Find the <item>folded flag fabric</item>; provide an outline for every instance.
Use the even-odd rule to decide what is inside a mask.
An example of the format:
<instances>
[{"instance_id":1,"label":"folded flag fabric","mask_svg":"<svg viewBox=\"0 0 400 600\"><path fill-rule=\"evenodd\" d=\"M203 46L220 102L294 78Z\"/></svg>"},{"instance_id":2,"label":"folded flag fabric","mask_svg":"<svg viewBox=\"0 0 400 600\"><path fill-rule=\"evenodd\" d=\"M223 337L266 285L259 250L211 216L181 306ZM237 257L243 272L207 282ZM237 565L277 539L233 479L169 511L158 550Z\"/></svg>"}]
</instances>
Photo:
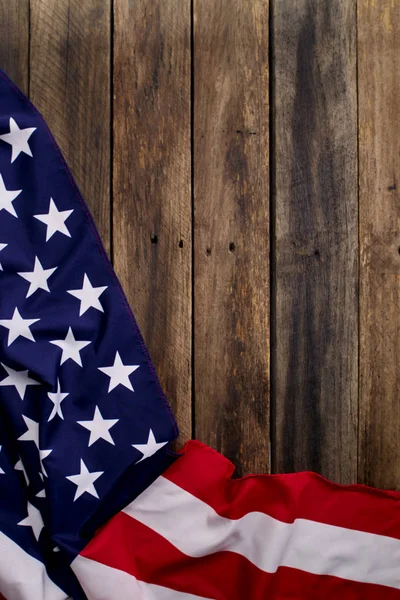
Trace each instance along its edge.
<instances>
[{"instance_id":1,"label":"folded flag fabric","mask_svg":"<svg viewBox=\"0 0 400 600\"><path fill-rule=\"evenodd\" d=\"M171 463L167 444L176 437L178 430L136 322L107 257L88 210L59 150L42 117L30 102L4 74L0 72L0 478L0 593L9 600L61 600L70 594L75 598L82 597L69 565L97 528L136 496Z\"/></svg>"},{"instance_id":2,"label":"folded flag fabric","mask_svg":"<svg viewBox=\"0 0 400 600\"><path fill-rule=\"evenodd\" d=\"M186 446L181 457L131 503L106 524L73 562L72 566L90 600L115 600L131 598L137 600L223 600L332 599L395 600L400 598L400 493L380 491L360 485L341 486L330 482L315 473L305 472L296 474L251 476L232 480L233 465L220 454L199 442L191 441Z\"/></svg>"}]
</instances>

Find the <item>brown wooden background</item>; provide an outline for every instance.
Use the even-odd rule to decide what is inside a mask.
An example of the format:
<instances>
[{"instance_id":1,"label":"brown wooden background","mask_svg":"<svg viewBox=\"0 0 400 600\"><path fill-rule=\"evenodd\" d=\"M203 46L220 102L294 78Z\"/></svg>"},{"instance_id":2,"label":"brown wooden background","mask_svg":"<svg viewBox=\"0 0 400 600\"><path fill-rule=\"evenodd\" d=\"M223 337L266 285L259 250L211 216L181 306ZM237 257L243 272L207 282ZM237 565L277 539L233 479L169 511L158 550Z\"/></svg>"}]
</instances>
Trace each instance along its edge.
<instances>
[{"instance_id":1,"label":"brown wooden background","mask_svg":"<svg viewBox=\"0 0 400 600\"><path fill-rule=\"evenodd\" d=\"M338 482L363 482L383 488L400 488L400 0L137 0L0 0L0 65L31 98L47 120L90 207L145 338L165 390L175 410L184 441L193 435L223 452L238 466L238 473L313 469Z\"/></svg>"}]
</instances>

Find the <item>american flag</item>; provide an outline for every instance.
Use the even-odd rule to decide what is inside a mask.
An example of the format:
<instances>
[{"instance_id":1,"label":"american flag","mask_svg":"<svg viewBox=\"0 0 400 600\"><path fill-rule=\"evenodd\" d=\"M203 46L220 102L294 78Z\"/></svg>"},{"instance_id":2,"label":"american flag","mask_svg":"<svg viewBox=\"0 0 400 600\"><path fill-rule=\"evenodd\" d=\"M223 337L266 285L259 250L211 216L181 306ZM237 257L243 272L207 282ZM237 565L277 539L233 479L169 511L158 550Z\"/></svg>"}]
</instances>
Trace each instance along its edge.
<instances>
[{"instance_id":1,"label":"american flag","mask_svg":"<svg viewBox=\"0 0 400 600\"><path fill-rule=\"evenodd\" d=\"M263 475L232 479L233 465L217 452L198 442L190 441L184 449L181 457L138 497L105 525L72 564L90 600L116 600L120 598L163 600L299 600L400 600L400 494L375 490L359 485L339 486L316 474L308 472L284 475Z\"/></svg>"},{"instance_id":2,"label":"american flag","mask_svg":"<svg viewBox=\"0 0 400 600\"><path fill-rule=\"evenodd\" d=\"M86 544L98 525L119 510L163 470L168 463L168 442L175 438L178 430L136 322L107 257L91 217L62 156L44 120L27 98L1 72L0 83L0 507L0 592L8 599L60 599L69 594L79 597L69 563Z\"/></svg>"},{"instance_id":3,"label":"american flag","mask_svg":"<svg viewBox=\"0 0 400 600\"><path fill-rule=\"evenodd\" d=\"M228 600L327 599L400 600L400 493L376 490L359 485L339 486L313 473L255 476L232 480L233 465L217 452L194 440L176 456L168 448L178 431L142 337L120 285L109 262L92 219L63 158L40 113L4 74L0 74L0 596L10 600L128 600Z\"/></svg>"}]
</instances>

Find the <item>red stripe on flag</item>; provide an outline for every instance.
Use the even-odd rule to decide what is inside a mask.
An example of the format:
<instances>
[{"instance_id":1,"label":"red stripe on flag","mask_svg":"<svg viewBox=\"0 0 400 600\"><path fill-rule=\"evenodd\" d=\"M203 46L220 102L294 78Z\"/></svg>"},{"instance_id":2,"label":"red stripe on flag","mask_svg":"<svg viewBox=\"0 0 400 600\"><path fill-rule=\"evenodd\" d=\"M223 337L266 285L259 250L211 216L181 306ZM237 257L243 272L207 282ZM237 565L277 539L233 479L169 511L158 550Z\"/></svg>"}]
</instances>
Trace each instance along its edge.
<instances>
[{"instance_id":1,"label":"red stripe on flag","mask_svg":"<svg viewBox=\"0 0 400 600\"><path fill-rule=\"evenodd\" d=\"M124 513L118 513L99 533L84 550L81 555L134 576L139 580L169 588L182 592L188 592L217 600L242 600L247 597L256 600L264 600L268 598L298 600L336 600L340 597L350 600L400 600L400 591L378 585L355 582L326 575L316 575L281 566L276 573L265 573L240 555L230 552L220 552L200 558L191 558L179 551L163 537Z\"/></svg>"},{"instance_id":2,"label":"red stripe on flag","mask_svg":"<svg viewBox=\"0 0 400 600\"><path fill-rule=\"evenodd\" d=\"M278 475L252 475L238 479L231 479L235 467L230 461L214 450L197 441L189 441L182 450L182 455L163 475L213 508L219 515L232 519L239 519L249 512L260 511L284 522L291 523L296 519L306 519L337 526L396 538L400 540L400 492L384 491L357 484L349 485L342 485L331 482L316 473L306 472Z\"/></svg>"}]
</instances>

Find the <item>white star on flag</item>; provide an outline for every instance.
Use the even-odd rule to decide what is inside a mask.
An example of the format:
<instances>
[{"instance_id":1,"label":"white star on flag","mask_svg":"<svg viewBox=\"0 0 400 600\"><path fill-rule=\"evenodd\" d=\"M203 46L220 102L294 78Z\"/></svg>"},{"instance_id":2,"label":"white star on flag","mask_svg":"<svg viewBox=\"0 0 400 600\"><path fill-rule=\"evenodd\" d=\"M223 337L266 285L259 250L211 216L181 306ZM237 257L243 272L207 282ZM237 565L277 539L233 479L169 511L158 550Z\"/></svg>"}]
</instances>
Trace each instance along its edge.
<instances>
[{"instance_id":1,"label":"white star on flag","mask_svg":"<svg viewBox=\"0 0 400 600\"><path fill-rule=\"evenodd\" d=\"M18 471L22 471L23 474L27 485L28 487L30 484L25 468L21 459L16 462L14 469Z\"/></svg>"},{"instance_id":2,"label":"white star on flag","mask_svg":"<svg viewBox=\"0 0 400 600\"><path fill-rule=\"evenodd\" d=\"M52 451L52 449L46 450L40 450L39 448L39 453L41 466L42 472L47 478L48 476L43 464L43 460L49 456Z\"/></svg>"},{"instance_id":3,"label":"white star on flag","mask_svg":"<svg viewBox=\"0 0 400 600\"><path fill-rule=\"evenodd\" d=\"M131 444L134 448L143 454L142 458L136 462L138 463L148 458L157 452L161 448L169 442L157 443L153 433L150 428L147 444L135 444L137 445Z\"/></svg>"},{"instance_id":4,"label":"white star on flag","mask_svg":"<svg viewBox=\"0 0 400 600\"><path fill-rule=\"evenodd\" d=\"M130 390L134 391L131 383L129 379L129 375L139 368L139 365L124 365L120 357L119 352L116 352L114 363L112 366L99 368L99 370L106 374L110 379L109 387L108 392L112 391L116 387L121 384Z\"/></svg>"},{"instance_id":5,"label":"white star on flag","mask_svg":"<svg viewBox=\"0 0 400 600\"><path fill-rule=\"evenodd\" d=\"M108 286L93 287L86 273L83 280L83 285L81 289L67 290L69 294L72 295L80 300L80 309L79 316L82 316L88 309L92 307L104 313L104 310L99 299L100 295L106 290Z\"/></svg>"},{"instance_id":6,"label":"white star on flag","mask_svg":"<svg viewBox=\"0 0 400 600\"><path fill-rule=\"evenodd\" d=\"M17 371L9 367L2 363L0 363L3 368L8 372L8 376L0 382L0 386L15 386L22 401L24 399L27 385L40 385L40 383L32 379L28 375L28 370Z\"/></svg>"},{"instance_id":7,"label":"white star on flag","mask_svg":"<svg viewBox=\"0 0 400 600\"><path fill-rule=\"evenodd\" d=\"M29 328L35 323L41 319L23 319L18 310L18 308L15 308L12 319L6 319L0 320L0 325L8 329L9 330L8 339L8 347L19 337L24 337L31 341L35 341L35 340Z\"/></svg>"},{"instance_id":8,"label":"white star on flag","mask_svg":"<svg viewBox=\"0 0 400 600\"><path fill-rule=\"evenodd\" d=\"M1 251L6 248L8 244L0 243L0 251ZM0 269L2 272L3 268L1 264L0 262Z\"/></svg>"},{"instance_id":9,"label":"white star on flag","mask_svg":"<svg viewBox=\"0 0 400 600\"><path fill-rule=\"evenodd\" d=\"M62 350L61 365L69 359L73 360L75 362L82 367L82 363L80 355L80 351L92 342L88 341L79 341L75 340L71 327L70 326L65 340L54 340L49 342L60 347Z\"/></svg>"},{"instance_id":10,"label":"white star on flag","mask_svg":"<svg viewBox=\"0 0 400 600\"><path fill-rule=\"evenodd\" d=\"M57 392L48 392L48 398L52 401L54 405L51 413L48 419L48 422L54 418L56 414L60 416L61 419L64 419L61 406L62 401L70 394L61 392L60 382L57 378Z\"/></svg>"},{"instance_id":11,"label":"white star on flag","mask_svg":"<svg viewBox=\"0 0 400 600\"><path fill-rule=\"evenodd\" d=\"M28 417L21 415L24 420L27 427L27 431L18 438L16 438L20 441L33 441L39 450L39 423L34 421Z\"/></svg>"},{"instance_id":12,"label":"white star on flag","mask_svg":"<svg viewBox=\"0 0 400 600\"><path fill-rule=\"evenodd\" d=\"M50 292L47 281L50 276L54 273L57 267L52 268L48 269L43 269L38 257L35 257L34 270L30 272L18 272L17 274L22 277L30 283L26 298L30 297L33 293L40 289Z\"/></svg>"},{"instance_id":13,"label":"white star on flag","mask_svg":"<svg viewBox=\"0 0 400 600\"><path fill-rule=\"evenodd\" d=\"M109 431L120 419L104 419L98 407L96 405L93 420L79 421L76 422L85 428L90 431L90 436L88 446L89 447L97 441L97 440L102 439L114 445L115 445L114 441Z\"/></svg>"},{"instance_id":14,"label":"white star on flag","mask_svg":"<svg viewBox=\"0 0 400 600\"><path fill-rule=\"evenodd\" d=\"M13 118L10 118L9 121L10 132L5 134L0 135L0 139L12 146L12 150L11 163L13 163L22 151L23 152L32 158L32 152L28 143L29 138L36 129L35 127L29 128L20 129L16 122Z\"/></svg>"},{"instance_id":15,"label":"white star on flag","mask_svg":"<svg viewBox=\"0 0 400 600\"><path fill-rule=\"evenodd\" d=\"M35 218L47 225L46 236L46 242L55 234L53 233L59 232L71 238L71 235L65 224L65 222L72 213L73 209L69 210L59 211L52 198L51 197L49 207L49 212L44 214L40 214L34 215Z\"/></svg>"},{"instance_id":16,"label":"white star on flag","mask_svg":"<svg viewBox=\"0 0 400 600\"><path fill-rule=\"evenodd\" d=\"M3 209L10 213L12 215L18 218L12 203L19 195L23 190L8 190L6 189L2 175L0 173L0 211Z\"/></svg>"},{"instance_id":17,"label":"white star on flag","mask_svg":"<svg viewBox=\"0 0 400 600\"><path fill-rule=\"evenodd\" d=\"M93 483L105 472L89 472L83 460L81 458L80 463L80 473L76 475L65 477L69 480L74 483L77 487L75 494L74 501L78 499L82 494L87 493L99 499L99 497Z\"/></svg>"},{"instance_id":18,"label":"white star on flag","mask_svg":"<svg viewBox=\"0 0 400 600\"><path fill-rule=\"evenodd\" d=\"M28 501L27 508L28 516L24 519L19 522L18 525L31 527L36 540L38 540L41 532L44 527L43 519L42 519L40 511Z\"/></svg>"},{"instance_id":19,"label":"white star on flag","mask_svg":"<svg viewBox=\"0 0 400 600\"><path fill-rule=\"evenodd\" d=\"M0 474L5 474L4 470L0 467ZM2 447L0 444L0 453L2 448Z\"/></svg>"}]
</instances>

